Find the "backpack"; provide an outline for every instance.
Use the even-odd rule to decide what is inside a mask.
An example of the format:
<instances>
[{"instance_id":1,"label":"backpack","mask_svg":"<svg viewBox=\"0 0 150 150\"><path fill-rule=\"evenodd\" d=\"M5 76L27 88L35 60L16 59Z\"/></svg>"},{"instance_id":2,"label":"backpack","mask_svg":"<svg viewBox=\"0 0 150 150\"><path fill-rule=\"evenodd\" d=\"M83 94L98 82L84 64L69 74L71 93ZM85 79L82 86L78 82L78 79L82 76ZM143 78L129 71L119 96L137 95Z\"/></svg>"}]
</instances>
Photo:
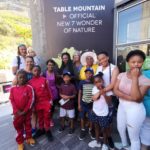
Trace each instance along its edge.
<instances>
[{"instance_id":1,"label":"backpack","mask_svg":"<svg viewBox=\"0 0 150 150\"><path fill-rule=\"evenodd\" d=\"M21 62L21 60L19 56L15 56L17 57L17 66L18 70L19 70Z\"/></svg>"}]
</instances>

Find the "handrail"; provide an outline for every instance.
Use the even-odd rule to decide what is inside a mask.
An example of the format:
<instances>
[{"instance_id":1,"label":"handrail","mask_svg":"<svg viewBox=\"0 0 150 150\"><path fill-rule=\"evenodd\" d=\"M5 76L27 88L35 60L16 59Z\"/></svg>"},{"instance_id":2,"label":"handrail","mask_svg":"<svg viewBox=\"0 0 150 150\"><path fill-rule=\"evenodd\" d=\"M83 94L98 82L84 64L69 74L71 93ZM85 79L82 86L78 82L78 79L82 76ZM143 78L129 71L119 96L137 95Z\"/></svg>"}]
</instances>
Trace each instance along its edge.
<instances>
[{"instance_id":1,"label":"handrail","mask_svg":"<svg viewBox=\"0 0 150 150\"><path fill-rule=\"evenodd\" d=\"M5 82L0 82L0 84L11 83L13 81L7 81Z\"/></svg>"}]
</instances>

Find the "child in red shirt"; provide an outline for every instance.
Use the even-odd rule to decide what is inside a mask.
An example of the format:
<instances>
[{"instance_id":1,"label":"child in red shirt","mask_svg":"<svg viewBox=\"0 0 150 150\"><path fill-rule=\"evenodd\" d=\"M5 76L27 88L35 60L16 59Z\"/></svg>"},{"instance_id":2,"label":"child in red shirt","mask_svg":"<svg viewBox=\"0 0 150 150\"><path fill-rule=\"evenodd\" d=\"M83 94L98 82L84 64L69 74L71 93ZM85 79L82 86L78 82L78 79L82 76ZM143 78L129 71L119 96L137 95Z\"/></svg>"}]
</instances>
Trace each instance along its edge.
<instances>
[{"instance_id":1,"label":"child in red shirt","mask_svg":"<svg viewBox=\"0 0 150 150\"><path fill-rule=\"evenodd\" d=\"M32 137L31 129L32 131L31 123L32 105L34 101L34 94L33 89L30 85L26 84L27 82L26 77L26 73L24 70L20 70L17 74L17 85L11 88L10 94L10 98L9 96L12 105L13 111L14 119L13 123L16 130L18 134L16 138L16 140L18 144L18 150L23 150L24 148L24 144L23 146L24 139L23 134L25 130L26 133L26 140L27 144L34 145L35 143L34 139Z\"/></svg>"},{"instance_id":2,"label":"child in red shirt","mask_svg":"<svg viewBox=\"0 0 150 150\"><path fill-rule=\"evenodd\" d=\"M35 110L37 114L38 120L39 128L36 133L34 137L37 138L46 132L46 135L49 141L52 141L53 139L53 137L51 133L50 126L50 113L51 105L52 95L48 87L48 83L45 77L40 76L41 72L41 70L40 66L36 65L37 66L34 66L32 70L33 76L33 77L29 82L29 84L33 87L35 94Z\"/></svg>"}]
</instances>

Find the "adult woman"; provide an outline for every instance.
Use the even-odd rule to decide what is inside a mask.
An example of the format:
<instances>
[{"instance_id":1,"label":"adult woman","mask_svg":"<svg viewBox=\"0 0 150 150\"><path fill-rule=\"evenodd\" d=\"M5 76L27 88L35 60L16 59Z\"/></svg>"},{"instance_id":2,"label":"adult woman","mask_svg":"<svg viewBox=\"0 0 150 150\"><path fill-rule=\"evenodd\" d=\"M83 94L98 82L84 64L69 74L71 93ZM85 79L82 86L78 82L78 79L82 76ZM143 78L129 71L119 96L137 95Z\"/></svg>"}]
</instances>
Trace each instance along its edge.
<instances>
[{"instance_id":1,"label":"adult woman","mask_svg":"<svg viewBox=\"0 0 150 150\"><path fill-rule=\"evenodd\" d=\"M25 58L27 54L27 50L26 45L22 44L21 43L18 47L18 52L17 53L18 55L13 59L12 66L12 73L15 75L17 71L17 70L22 69L26 68L25 67Z\"/></svg>"},{"instance_id":2,"label":"adult woman","mask_svg":"<svg viewBox=\"0 0 150 150\"><path fill-rule=\"evenodd\" d=\"M103 51L100 53L99 53L98 57L99 65L97 69L96 74L100 73L98 72L103 72L104 87L104 92L108 93L107 94L107 96L111 96L112 97L114 95L112 91L116 82L117 78L117 77L119 73L118 67L110 63L109 58L109 56L107 52ZM110 125L108 133L108 141L109 147L113 149L114 148L114 144L112 139L111 136L112 131L111 133L112 123L114 107L112 102L110 102L109 107L109 119Z\"/></svg>"},{"instance_id":3,"label":"adult woman","mask_svg":"<svg viewBox=\"0 0 150 150\"><path fill-rule=\"evenodd\" d=\"M141 70L143 63L145 59L145 53L139 50L134 50L129 52L126 58L129 67L129 71L119 74L117 81L115 85L114 90L115 94L119 97L119 104L117 116L117 125L118 129L124 149L128 149L127 145L128 147L126 132L126 127L128 130L129 137L131 144L131 150L140 150L140 140L139 135L141 127L145 118L146 113L145 110L144 106L142 102L144 96L150 84L150 80L141 74Z\"/></svg>"},{"instance_id":4,"label":"adult woman","mask_svg":"<svg viewBox=\"0 0 150 150\"><path fill-rule=\"evenodd\" d=\"M28 80L32 79L33 75L32 73L32 69L34 65L34 60L32 56L26 56L25 59L25 66L24 70L26 71L27 75L27 80Z\"/></svg>"},{"instance_id":5,"label":"adult woman","mask_svg":"<svg viewBox=\"0 0 150 150\"><path fill-rule=\"evenodd\" d=\"M79 74L82 67L82 65L80 61L80 52L79 51L75 51L75 53L73 55L73 66L75 79L75 83L76 89L79 89L79 82L80 82L79 78ZM75 108L75 118L78 119L78 100L76 96L75 100L75 104L74 102Z\"/></svg>"},{"instance_id":6,"label":"adult woman","mask_svg":"<svg viewBox=\"0 0 150 150\"><path fill-rule=\"evenodd\" d=\"M80 60L80 52L79 51L75 51L75 53L73 55L73 66L75 77L75 81L77 89L78 88L79 80L79 74L82 67Z\"/></svg>"},{"instance_id":7,"label":"adult woman","mask_svg":"<svg viewBox=\"0 0 150 150\"><path fill-rule=\"evenodd\" d=\"M55 109L56 103L57 105L58 96L58 92L56 83L57 79L57 73L55 68L58 68L55 66L57 66L55 62L51 59L49 59L48 61L47 59L46 66L47 64L47 69L45 73L43 74L44 78L45 76L48 82L49 88L50 89L52 93L52 97L53 103L51 111L51 119L52 117ZM51 120L51 124L49 125L53 126L54 125L53 120Z\"/></svg>"},{"instance_id":8,"label":"adult woman","mask_svg":"<svg viewBox=\"0 0 150 150\"><path fill-rule=\"evenodd\" d=\"M57 78L56 80L57 75L56 77L57 74L54 69L54 68L56 65L56 64L52 59L48 59L50 60L47 60L46 65L47 65L47 69L45 73L44 74L44 78L45 76L49 84L49 89L50 87L53 97L53 101L57 100L58 98L58 93L56 85L56 82Z\"/></svg>"},{"instance_id":9,"label":"adult woman","mask_svg":"<svg viewBox=\"0 0 150 150\"><path fill-rule=\"evenodd\" d=\"M31 78L32 80L33 75L32 74L32 69L34 65L34 62L33 57L29 56L26 56L25 59L25 65L23 69L26 71L27 78L28 82ZM16 83L17 81L16 77L15 77L12 83L14 85L18 84Z\"/></svg>"},{"instance_id":10,"label":"adult woman","mask_svg":"<svg viewBox=\"0 0 150 150\"><path fill-rule=\"evenodd\" d=\"M61 76L64 72L68 71L73 75L74 75L73 64L70 56L69 53L65 52L67 53L62 53L61 57L62 61L62 64L60 68L59 73Z\"/></svg>"},{"instance_id":11,"label":"adult woman","mask_svg":"<svg viewBox=\"0 0 150 150\"><path fill-rule=\"evenodd\" d=\"M85 80L86 79L85 74L86 67L87 68L92 68L94 72L95 75L98 65L96 64L97 62L97 57L95 53L90 51L87 52L83 53L81 57L81 63L83 67L81 68L79 76L80 80Z\"/></svg>"}]
</instances>

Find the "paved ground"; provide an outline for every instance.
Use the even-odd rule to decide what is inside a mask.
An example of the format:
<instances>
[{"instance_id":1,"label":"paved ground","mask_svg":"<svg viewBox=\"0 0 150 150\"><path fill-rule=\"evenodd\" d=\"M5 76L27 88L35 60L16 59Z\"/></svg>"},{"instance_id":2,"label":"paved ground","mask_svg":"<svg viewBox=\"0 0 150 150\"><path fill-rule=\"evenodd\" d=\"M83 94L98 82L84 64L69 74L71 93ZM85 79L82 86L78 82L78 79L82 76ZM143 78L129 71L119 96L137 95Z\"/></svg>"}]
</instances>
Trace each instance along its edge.
<instances>
[{"instance_id":1,"label":"paved ground","mask_svg":"<svg viewBox=\"0 0 150 150\"><path fill-rule=\"evenodd\" d=\"M52 128L52 132L54 136L54 141L49 143L45 136L40 137L37 141L37 143L35 147L31 147L27 145L25 145L25 150L82 150L90 150L91 148L88 147L88 142L92 141L91 140L87 133L87 135L86 139L82 141L79 141L78 137L80 129L79 128L79 123L76 122L76 128L75 133L71 136L68 135L68 131L67 127L66 130L62 133L58 133L57 131L59 127L58 118L57 114L55 117L54 123L55 121L55 127ZM17 145L15 141L16 132L15 131L12 124L12 116L10 115L11 111L11 109L10 104L5 104L0 106L0 150L17 150ZM119 139L118 134L115 127L114 126L113 135L115 142L115 144L118 146ZM94 150L96 150L97 149L92 149Z\"/></svg>"}]
</instances>

